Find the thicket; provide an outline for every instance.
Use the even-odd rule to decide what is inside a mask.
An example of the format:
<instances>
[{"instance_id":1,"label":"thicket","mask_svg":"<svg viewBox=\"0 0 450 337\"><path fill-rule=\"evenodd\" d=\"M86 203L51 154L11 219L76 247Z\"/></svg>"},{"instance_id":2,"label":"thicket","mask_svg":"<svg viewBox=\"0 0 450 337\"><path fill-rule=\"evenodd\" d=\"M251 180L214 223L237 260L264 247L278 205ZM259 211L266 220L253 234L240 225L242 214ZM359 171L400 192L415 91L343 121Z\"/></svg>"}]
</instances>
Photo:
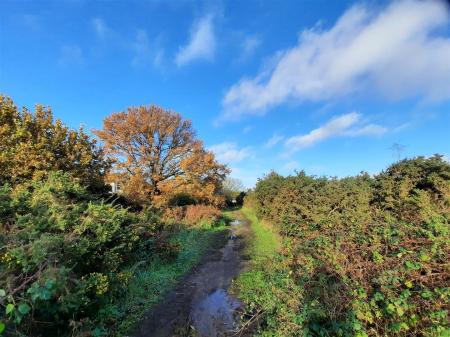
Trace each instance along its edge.
<instances>
[{"instance_id":1,"label":"thicket","mask_svg":"<svg viewBox=\"0 0 450 337\"><path fill-rule=\"evenodd\" d=\"M37 335L62 336L69 332L74 335L95 331L98 326L90 318L96 315L99 309L112 298L119 296L132 275L124 270L127 265L147 255L159 254L163 251L154 238L161 224L151 211L135 214L121 207L93 198L84 187L67 173L51 173L45 181L32 181L14 186L5 185L0 188L0 214L2 227L0 234L0 304L3 309L0 313L0 321L8 326L6 335L25 336Z\"/></svg>"},{"instance_id":2,"label":"thicket","mask_svg":"<svg viewBox=\"0 0 450 337\"><path fill-rule=\"evenodd\" d=\"M31 112L24 108L19 110L10 98L0 95L0 336L37 337L69 336L78 337L123 335L177 280L198 262L210 243L224 235L222 227L213 227L219 212L217 208L200 204L180 207L182 218L173 218L170 224L162 219L165 209L155 209L151 202L138 203L125 195L109 195L106 180L113 158L105 159L102 148L82 130L73 130L54 118L50 109L39 105ZM204 192L213 198L222 199L215 192L219 177L206 192L200 189L178 200L174 208L192 199L199 203L203 200L199 194ZM192 174L198 173L194 162L185 162ZM202 153L204 159L215 164L212 153ZM205 225L192 228L197 221ZM206 181L209 176L202 175L198 176ZM220 173L227 168L220 166ZM205 187L201 184L191 188Z\"/></svg>"},{"instance_id":3,"label":"thicket","mask_svg":"<svg viewBox=\"0 0 450 337\"><path fill-rule=\"evenodd\" d=\"M261 219L266 219L276 226L283 237L283 254L259 270L257 280L241 286L252 313L261 313L259 329L263 336L449 336L450 282L449 258L450 254L450 164L437 155L429 158L420 157L399 161L373 178L364 173L344 179L308 176L302 171L295 176L283 177L273 172L258 182L254 191L246 200L247 205L252 205Z\"/></svg>"},{"instance_id":4,"label":"thicket","mask_svg":"<svg viewBox=\"0 0 450 337\"><path fill-rule=\"evenodd\" d=\"M195 225L199 225L203 223L214 223L218 221L221 217L221 211L217 207L209 205L189 205L185 206L181 206L168 208L164 209L163 214L163 220L168 223L182 224L191 226Z\"/></svg>"}]
</instances>

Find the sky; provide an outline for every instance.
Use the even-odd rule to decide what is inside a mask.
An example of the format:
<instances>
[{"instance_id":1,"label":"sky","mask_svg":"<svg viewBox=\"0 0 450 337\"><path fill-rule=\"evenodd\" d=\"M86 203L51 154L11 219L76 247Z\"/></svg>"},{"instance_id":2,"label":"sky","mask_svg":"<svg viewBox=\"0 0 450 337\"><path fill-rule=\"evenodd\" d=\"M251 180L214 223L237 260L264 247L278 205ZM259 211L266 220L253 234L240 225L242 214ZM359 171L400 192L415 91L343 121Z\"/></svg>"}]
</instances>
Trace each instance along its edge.
<instances>
[{"instance_id":1,"label":"sky","mask_svg":"<svg viewBox=\"0 0 450 337\"><path fill-rule=\"evenodd\" d=\"M252 187L258 178L273 170L285 175L304 170L309 174L343 177L365 171L375 175L400 158L439 153L450 159L450 12L447 3L436 0L362 1L277 1L273 0L219 1L157 0L127 1L47 0L23 1L1 0L0 5L0 92L11 97L17 105L31 108L38 103L51 106L55 116L74 129L82 126L87 130L101 128L103 119L113 112L125 111L130 106L156 104L179 113L192 121L198 136L219 160L232 168L231 176L242 180L247 187Z\"/></svg>"}]
</instances>

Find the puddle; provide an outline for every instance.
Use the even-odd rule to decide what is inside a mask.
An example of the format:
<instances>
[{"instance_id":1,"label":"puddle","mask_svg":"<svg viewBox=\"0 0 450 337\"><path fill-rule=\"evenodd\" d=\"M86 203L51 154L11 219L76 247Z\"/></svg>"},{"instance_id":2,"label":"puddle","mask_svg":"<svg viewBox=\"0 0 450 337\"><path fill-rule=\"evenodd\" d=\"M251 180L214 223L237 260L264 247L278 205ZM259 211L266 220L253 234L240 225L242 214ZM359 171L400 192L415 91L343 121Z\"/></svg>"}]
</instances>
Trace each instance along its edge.
<instances>
[{"instance_id":1,"label":"puddle","mask_svg":"<svg viewBox=\"0 0 450 337\"><path fill-rule=\"evenodd\" d=\"M234 219L236 220L231 221L230 224L232 226L234 226L242 224L242 221L240 220Z\"/></svg>"},{"instance_id":2,"label":"puddle","mask_svg":"<svg viewBox=\"0 0 450 337\"><path fill-rule=\"evenodd\" d=\"M137 337L162 337L185 336L185 329L194 328L197 337L216 337L233 336L238 325L236 311L241 305L240 301L228 295L227 291L233 279L238 276L240 272L244 270L248 264L243 258L243 247L251 232L249 221L233 220L231 223L229 240L223 246L222 239L218 240L205 257L201 264L194 269L174 290L167 294L164 300L153 308L138 325L132 336Z\"/></svg>"},{"instance_id":3,"label":"puddle","mask_svg":"<svg viewBox=\"0 0 450 337\"><path fill-rule=\"evenodd\" d=\"M191 317L193 325L199 337L218 337L227 335L235 329L235 325L234 314L235 310L241 306L241 302L229 296L224 289L217 289L199 302L193 305L191 313Z\"/></svg>"}]
</instances>

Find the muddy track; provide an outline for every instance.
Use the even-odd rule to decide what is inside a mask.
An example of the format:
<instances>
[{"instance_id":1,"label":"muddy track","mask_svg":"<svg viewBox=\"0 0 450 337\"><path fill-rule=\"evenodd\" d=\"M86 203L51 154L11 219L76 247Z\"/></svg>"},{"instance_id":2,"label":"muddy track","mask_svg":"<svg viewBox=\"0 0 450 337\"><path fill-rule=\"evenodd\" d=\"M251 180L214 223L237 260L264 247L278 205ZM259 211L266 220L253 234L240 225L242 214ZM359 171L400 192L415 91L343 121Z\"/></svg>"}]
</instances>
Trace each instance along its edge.
<instances>
[{"instance_id":1,"label":"muddy track","mask_svg":"<svg viewBox=\"0 0 450 337\"><path fill-rule=\"evenodd\" d=\"M183 336L216 337L232 336L236 326L236 316L235 311L242 305L239 301L231 296L227 292L232 280L248 267L248 262L244 255L244 248L251 236L250 223L239 214L242 221L232 223L229 231L217 239L200 264L192 270L190 274L186 276L174 290L170 292L162 302L154 307L146 315L131 335L135 337L154 337Z\"/></svg>"}]
</instances>

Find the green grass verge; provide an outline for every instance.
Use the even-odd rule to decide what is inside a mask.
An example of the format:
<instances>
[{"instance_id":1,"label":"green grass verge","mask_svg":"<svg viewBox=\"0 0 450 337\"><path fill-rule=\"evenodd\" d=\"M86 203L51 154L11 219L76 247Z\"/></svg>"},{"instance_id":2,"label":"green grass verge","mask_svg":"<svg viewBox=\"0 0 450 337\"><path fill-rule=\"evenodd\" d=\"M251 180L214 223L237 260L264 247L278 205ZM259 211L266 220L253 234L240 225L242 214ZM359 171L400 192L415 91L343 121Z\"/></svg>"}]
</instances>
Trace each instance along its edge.
<instances>
[{"instance_id":1,"label":"green grass verge","mask_svg":"<svg viewBox=\"0 0 450 337\"><path fill-rule=\"evenodd\" d=\"M223 226L212 226L204 224L200 227L196 228L182 229L175 234L171 239L172 242L176 242L180 247L180 252L174 260L168 261L162 257L156 257L150 263L146 264L142 262L136 267L129 269L133 272L133 276L129 281L123 295L112 303L106 304L100 312L99 321L110 322L108 331L98 328L99 336L106 335L116 336L117 337L126 335L153 305L157 303L171 290L176 286L181 277L187 274L193 267L199 263L208 249L219 240L226 240L226 228Z\"/></svg>"},{"instance_id":2,"label":"green grass verge","mask_svg":"<svg viewBox=\"0 0 450 337\"><path fill-rule=\"evenodd\" d=\"M262 324L257 327L254 336L289 336L290 326L279 322L294 322L290 325L302 324L295 309L301 296L301 290L292 282L287 265L283 263L284 259L279 253L281 246L281 239L272 227L258 219L253 209L244 207L240 212L250 221L254 235L247 249L248 254L252 261L252 267L250 271L242 273L233 283L232 291L246 304L245 311L248 318L257 316Z\"/></svg>"},{"instance_id":3,"label":"green grass verge","mask_svg":"<svg viewBox=\"0 0 450 337\"><path fill-rule=\"evenodd\" d=\"M251 227L254 234L254 238L247 249L247 252L254 261L255 262L264 261L265 259L273 257L279 250L281 246L279 237L275 230L268 225L260 221L257 217L253 209L245 207L240 210L246 218L251 222Z\"/></svg>"}]
</instances>

